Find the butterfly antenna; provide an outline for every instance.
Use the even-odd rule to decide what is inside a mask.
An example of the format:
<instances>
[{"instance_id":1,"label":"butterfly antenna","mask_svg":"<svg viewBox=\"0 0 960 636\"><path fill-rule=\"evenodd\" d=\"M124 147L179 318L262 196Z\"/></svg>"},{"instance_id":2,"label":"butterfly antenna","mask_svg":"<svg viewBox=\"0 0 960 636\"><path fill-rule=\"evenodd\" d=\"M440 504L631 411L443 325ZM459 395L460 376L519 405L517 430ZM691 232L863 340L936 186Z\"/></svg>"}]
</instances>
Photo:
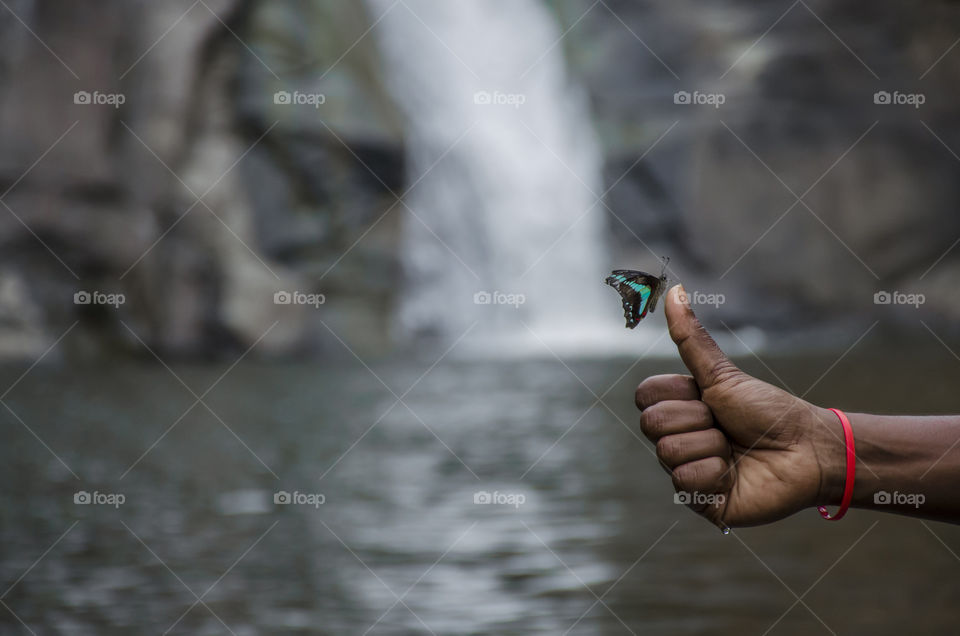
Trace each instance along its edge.
<instances>
[{"instance_id":1,"label":"butterfly antenna","mask_svg":"<svg viewBox=\"0 0 960 636\"><path fill-rule=\"evenodd\" d=\"M665 275L668 265L670 261L670 257L666 256L662 256L661 259L663 262L661 277Z\"/></svg>"}]
</instances>

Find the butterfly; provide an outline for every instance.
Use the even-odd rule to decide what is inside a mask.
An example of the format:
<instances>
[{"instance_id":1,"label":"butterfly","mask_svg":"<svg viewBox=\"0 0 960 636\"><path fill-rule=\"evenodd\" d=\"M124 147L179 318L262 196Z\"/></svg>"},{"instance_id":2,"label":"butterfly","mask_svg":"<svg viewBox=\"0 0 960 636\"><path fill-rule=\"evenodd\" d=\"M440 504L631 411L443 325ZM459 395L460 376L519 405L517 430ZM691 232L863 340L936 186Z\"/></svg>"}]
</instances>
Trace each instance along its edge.
<instances>
[{"instance_id":1,"label":"butterfly","mask_svg":"<svg viewBox=\"0 0 960 636\"><path fill-rule=\"evenodd\" d=\"M626 327L632 329L650 312L654 311L659 298L665 289L668 280L665 274L669 258L663 257L663 269L659 277L645 272L630 270L614 270L605 282L616 290L622 297Z\"/></svg>"}]
</instances>

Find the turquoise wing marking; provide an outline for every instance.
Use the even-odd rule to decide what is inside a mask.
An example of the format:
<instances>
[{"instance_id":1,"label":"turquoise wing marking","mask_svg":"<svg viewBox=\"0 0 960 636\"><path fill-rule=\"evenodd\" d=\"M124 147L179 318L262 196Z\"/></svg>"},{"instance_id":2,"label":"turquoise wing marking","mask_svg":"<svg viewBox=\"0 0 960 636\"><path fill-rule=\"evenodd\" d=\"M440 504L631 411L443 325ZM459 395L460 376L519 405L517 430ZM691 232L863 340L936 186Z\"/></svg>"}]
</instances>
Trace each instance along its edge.
<instances>
[{"instance_id":1,"label":"turquoise wing marking","mask_svg":"<svg viewBox=\"0 0 960 636\"><path fill-rule=\"evenodd\" d=\"M638 307L639 315L641 318L646 315L648 302L651 294L651 288L647 285L639 285L643 288L639 290L640 295L641 299Z\"/></svg>"},{"instance_id":2,"label":"turquoise wing marking","mask_svg":"<svg viewBox=\"0 0 960 636\"><path fill-rule=\"evenodd\" d=\"M629 322L634 322L634 310L635 308L636 320L640 320L646 315L648 302L652 292L651 286L633 281L627 281L625 284L638 293L638 299L633 302L628 316Z\"/></svg>"}]
</instances>

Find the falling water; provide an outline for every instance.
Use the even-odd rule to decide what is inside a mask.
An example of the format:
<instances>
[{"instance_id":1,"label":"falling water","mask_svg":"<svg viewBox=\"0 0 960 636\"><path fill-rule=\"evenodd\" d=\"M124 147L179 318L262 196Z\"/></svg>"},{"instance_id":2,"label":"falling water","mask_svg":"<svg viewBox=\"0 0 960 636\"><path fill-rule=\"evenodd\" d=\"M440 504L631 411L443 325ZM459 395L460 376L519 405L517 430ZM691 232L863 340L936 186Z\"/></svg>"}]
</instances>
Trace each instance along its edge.
<instances>
[{"instance_id":1,"label":"falling water","mask_svg":"<svg viewBox=\"0 0 960 636\"><path fill-rule=\"evenodd\" d=\"M602 283L609 265L604 252L605 213L601 202L601 157L591 126L585 95L567 78L559 26L549 11L537 0L460 0L456 2L367 0L374 18L385 15L376 27L393 96L407 118L406 141L410 190L401 209L406 216L402 244L406 282L396 322L404 335L434 334L451 341L477 323L469 341L501 351L545 350L596 351L599 347L638 346L637 335L623 333L618 298Z\"/></svg>"}]
</instances>

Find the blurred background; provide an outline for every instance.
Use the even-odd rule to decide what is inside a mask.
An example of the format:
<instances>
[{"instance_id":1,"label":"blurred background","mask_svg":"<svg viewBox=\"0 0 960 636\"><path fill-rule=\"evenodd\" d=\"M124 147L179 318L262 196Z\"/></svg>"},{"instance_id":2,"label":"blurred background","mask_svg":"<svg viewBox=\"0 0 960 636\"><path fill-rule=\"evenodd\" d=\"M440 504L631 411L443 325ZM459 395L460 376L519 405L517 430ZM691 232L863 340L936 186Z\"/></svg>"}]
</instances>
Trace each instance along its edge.
<instances>
[{"instance_id":1,"label":"blurred background","mask_svg":"<svg viewBox=\"0 0 960 636\"><path fill-rule=\"evenodd\" d=\"M947 633L960 573L960 533L950 526L857 512L832 528L811 512L772 526L723 535L678 504L637 425L632 389L647 374L682 371L659 309L633 331L624 330L619 297L602 283L611 268L642 269L683 282L701 319L746 370L819 404L878 412L960 412L950 380L960 370L960 196L956 77L960 74L960 6L943 0L909 8L895 2L721 2L589 0L99 0L0 0L0 419L3 423L0 618L4 633L618 634L623 633Z\"/></svg>"}]
</instances>

